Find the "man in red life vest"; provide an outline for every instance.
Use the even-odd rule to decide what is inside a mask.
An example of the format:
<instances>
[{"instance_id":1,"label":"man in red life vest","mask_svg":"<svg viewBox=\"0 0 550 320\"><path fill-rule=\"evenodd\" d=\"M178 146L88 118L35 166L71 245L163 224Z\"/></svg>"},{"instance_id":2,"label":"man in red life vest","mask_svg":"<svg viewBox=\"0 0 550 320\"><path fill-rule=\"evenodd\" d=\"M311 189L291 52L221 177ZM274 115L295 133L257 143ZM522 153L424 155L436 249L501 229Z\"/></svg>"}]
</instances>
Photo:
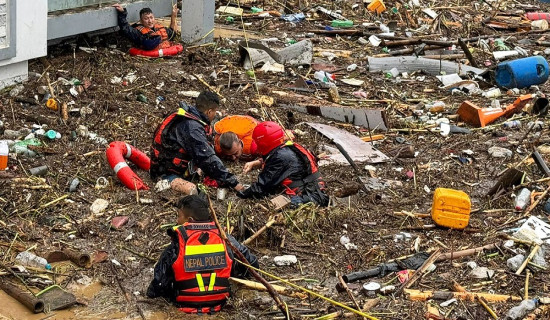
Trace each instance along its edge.
<instances>
[{"instance_id":1,"label":"man in red life vest","mask_svg":"<svg viewBox=\"0 0 550 320\"><path fill-rule=\"evenodd\" d=\"M291 141L285 142L285 133L282 127L275 122L267 121L257 125L253 132L252 136L262 157L261 159L246 164L244 171L246 173L255 167L262 166L262 170L258 177L258 181L243 191L236 192L240 198L261 198L278 192L282 189L290 198L293 205L297 205L309 202L313 202L321 206L328 206L329 199L325 191L325 185L318 169L316 158L304 147Z\"/></svg>"},{"instance_id":2,"label":"man in red life vest","mask_svg":"<svg viewBox=\"0 0 550 320\"><path fill-rule=\"evenodd\" d=\"M127 19L127 10L117 3L113 5L118 14L118 24L122 33L133 42L136 47L146 50L155 50L164 49L172 46L174 44L171 41L175 36L176 21L178 9L176 5L174 5L171 17L170 27L168 28L160 24L156 23L152 10L149 8L144 8L140 10L140 22L129 26Z\"/></svg>"},{"instance_id":3,"label":"man in red life vest","mask_svg":"<svg viewBox=\"0 0 550 320\"><path fill-rule=\"evenodd\" d=\"M171 301L182 311L188 313L212 313L221 310L230 294L229 276L243 278L247 276L247 267L234 260L233 253L226 245L215 224L211 219L208 204L199 196L193 195L182 198L178 203L178 226L168 230L173 242L164 250L154 270L154 277L149 286L147 292L149 298L163 297ZM259 268L258 259L244 246L228 235L229 240L233 246L239 250L252 266Z\"/></svg>"}]
</instances>

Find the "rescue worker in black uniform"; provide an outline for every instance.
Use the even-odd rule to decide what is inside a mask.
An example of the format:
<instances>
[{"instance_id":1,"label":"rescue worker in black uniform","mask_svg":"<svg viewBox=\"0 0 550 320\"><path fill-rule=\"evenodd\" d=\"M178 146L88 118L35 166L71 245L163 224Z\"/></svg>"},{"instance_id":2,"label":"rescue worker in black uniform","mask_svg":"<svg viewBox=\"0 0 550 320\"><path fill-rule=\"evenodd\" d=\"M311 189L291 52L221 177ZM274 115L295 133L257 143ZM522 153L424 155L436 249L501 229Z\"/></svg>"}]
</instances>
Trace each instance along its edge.
<instances>
[{"instance_id":1,"label":"rescue worker in black uniform","mask_svg":"<svg viewBox=\"0 0 550 320\"><path fill-rule=\"evenodd\" d=\"M153 180L167 179L172 189L187 194L198 194L197 189L193 181L197 178L199 171L195 169L200 168L206 176L216 181L220 187L231 187L238 191L244 189L235 176L228 171L216 154L208 139L210 132L210 123L214 118L219 105L219 99L217 95L209 91L201 92L196 101L196 106L187 106L181 102L179 110L165 118L155 131L152 144L150 175Z\"/></svg>"},{"instance_id":2,"label":"rescue worker in black uniform","mask_svg":"<svg viewBox=\"0 0 550 320\"><path fill-rule=\"evenodd\" d=\"M183 197L178 203L178 225L167 231L173 241L163 252L154 269L154 277L149 286L147 292L149 298L163 297L171 301L182 311L188 313L212 313L221 310L230 294L229 276L243 278L249 276L247 267L234 260L233 252L228 248L219 234L219 230L211 219L209 209L205 200L197 195ZM258 259L243 245L228 234L230 243L241 252L251 266L259 268Z\"/></svg>"},{"instance_id":3,"label":"rescue worker in black uniform","mask_svg":"<svg viewBox=\"0 0 550 320\"><path fill-rule=\"evenodd\" d=\"M268 195L283 191L290 199L294 207L303 203L313 202L321 206L328 206L329 198L325 191L325 185L319 172L316 159L311 152L302 146L291 141L285 142L285 134L283 128L274 122L268 121L257 124L252 136L262 157L258 163L263 167L256 182L246 189L237 193L238 196L245 199L250 198L262 198ZM248 165L253 162L245 164L245 173L257 165Z\"/></svg>"}]
</instances>

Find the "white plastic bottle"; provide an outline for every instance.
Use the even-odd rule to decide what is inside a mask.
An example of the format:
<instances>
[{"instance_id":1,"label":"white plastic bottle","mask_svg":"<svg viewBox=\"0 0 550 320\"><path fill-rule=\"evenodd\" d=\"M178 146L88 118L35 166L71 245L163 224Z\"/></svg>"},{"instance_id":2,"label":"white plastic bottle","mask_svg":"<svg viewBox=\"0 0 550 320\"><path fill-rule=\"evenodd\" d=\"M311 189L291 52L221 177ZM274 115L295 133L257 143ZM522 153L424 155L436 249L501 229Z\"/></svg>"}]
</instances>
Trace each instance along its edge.
<instances>
[{"instance_id":1,"label":"white plastic bottle","mask_svg":"<svg viewBox=\"0 0 550 320\"><path fill-rule=\"evenodd\" d=\"M530 190L526 188L522 188L518 194L517 195L514 201L514 205L516 210L523 210L530 204L530 200L531 192Z\"/></svg>"},{"instance_id":2,"label":"white plastic bottle","mask_svg":"<svg viewBox=\"0 0 550 320\"><path fill-rule=\"evenodd\" d=\"M536 299L531 299L529 300L524 300L517 306L510 309L507 314L506 319L512 320L523 319L528 313L529 312L535 309L537 303Z\"/></svg>"},{"instance_id":3,"label":"white plastic bottle","mask_svg":"<svg viewBox=\"0 0 550 320\"><path fill-rule=\"evenodd\" d=\"M19 253L16 257L16 261L21 264L25 266L40 268L44 268L50 270L52 265L48 264L47 260L32 253L27 251L24 251Z\"/></svg>"}]
</instances>

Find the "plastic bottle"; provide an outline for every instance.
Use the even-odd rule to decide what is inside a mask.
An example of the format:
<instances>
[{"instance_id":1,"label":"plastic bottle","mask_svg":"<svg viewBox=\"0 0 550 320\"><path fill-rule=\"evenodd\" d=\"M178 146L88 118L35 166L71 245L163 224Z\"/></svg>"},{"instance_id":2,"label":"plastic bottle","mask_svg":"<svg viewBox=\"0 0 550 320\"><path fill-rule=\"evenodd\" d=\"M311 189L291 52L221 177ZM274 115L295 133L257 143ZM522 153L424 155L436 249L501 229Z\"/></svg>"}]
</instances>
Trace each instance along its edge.
<instances>
[{"instance_id":1,"label":"plastic bottle","mask_svg":"<svg viewBox=\"0 0 550 320\"><path fill-rule=\"evenodd\" d=\"M390 78L394 78L398 76L399 74L399 70L397 68L393 68L385 73L385 77L389 79Z\"/></svg>"},{"instance_id":2,"label":"plastic bottle","mask_svg":"<svg viewBox=\"0 0 550 320\"><path fill-rule=\"evenodd\" d=\"M256 7L252 7L251 10L252 13L256 13L263 12L263 9L261 8Z\"/></svg>"},{"instance_id":3,"label":"plastic bottle","mask_svg":"<svg viewBox=\"0 0 550 320\"><path fill-rule=\"evenodd\" d=\"M14 144L15 147L19 146L23 146L25 147L29 145L35 146L39 146L41 145L41 141L35 138L31 139L20 141Z\"/></svg>"},{"instance_id":4,"label":"plastic bottle","mask_svg":"<svg viewBox=\"0 0 550 320\"><path fill-rule=\"evenodd\" d=\"M521 121L519 120L510 120L512 121L507 121L502 124L503 127L506 128L517 128L521 127Z\"/></svg>"},{"instance_id":5,"label":"plastic bottle","mask_svg":"<svg viewBox=\"0 0 550 320\"><path fill-rule=\"evenodd\" d=\"M9 149L7 141L3 140L0 140L0 170L4 170L7 168L7 164L8 160Z\"/></svg>"},{"instance_id":6,"label":"plastic bottle","mask_svg":"<svg viewBox=\"0 0 550 320\"><path fill-rule=\"evenodd\" d=\"M314 74L314 78L320 81L329 83L331 80L335 80L335 76L333 74L323 71L316 71Z\"/></svg>"},{"instance_id":7,"label":"plastic bottle","mask_svg":"<svg viewBox=\"0 0 550 320\"><path fill-rule=\"evenodd\" d=\"M517 210L521 210L525 209L530 202L531 191L530 190L526 188L522 188L515 198L514 203L515 209Z\"/></svg>"},{"instance_id":8,"label":"plastic bottle","mask_svg":"<svg viewBox=\"0 0 550 320\"><path fill-rule=\"evenodd\" d=\"M351 20L333 20L331 24L332 27L347 28L353 27L353 21Z\"/></svg>"},{"instance_id":9,"label":"plastic bottle","mask_svg":"<svg viewBox=\"0 0 550 320\"><path fill-rule=\"evenodd\" d=\"M537 304L537 299L531 299L529 300L524 300L517 306L510 309L507 314L506 319L513 320L521 319L525 316L531 311L535 309Z\"/></svg>"},{"instance_id":10,"label":"plastic bottle","mask_svg":"<svg viewBox=\"0 0 550 320\"><path fill-rule=\"evenodd\" d=\"M15 145L14 148L14 152L18 155L25 157L31 158L36 156L38 154L34 151L27 148L29 147L25 146L21 146Z\"/></svg>"},{"instance_id":11,"label":"plastic bottle","mask_svg":"<svg viewBox=\"0 0 550 320\"><path fill-rule=\"evenodd\" d=\"M21 264L25 266L40 268L44 268L50 270L52 265L48 264L47 260L32 253L27 251L24 251L19 253L16 257L16 261Z\"/></svg>"}]
</instances>

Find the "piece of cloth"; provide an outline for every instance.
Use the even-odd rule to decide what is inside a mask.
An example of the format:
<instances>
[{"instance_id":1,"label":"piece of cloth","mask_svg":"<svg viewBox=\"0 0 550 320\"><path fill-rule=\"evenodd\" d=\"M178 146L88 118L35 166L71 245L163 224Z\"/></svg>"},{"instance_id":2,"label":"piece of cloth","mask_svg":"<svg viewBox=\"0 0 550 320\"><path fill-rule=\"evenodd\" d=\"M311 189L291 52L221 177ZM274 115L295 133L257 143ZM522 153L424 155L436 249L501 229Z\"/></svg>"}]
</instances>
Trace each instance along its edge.
<instances>
[{"instance_id":1,"label":"piece of cloth","mask_svg":"<svg viewBox=\"0 0 550 320\"><path fill-rule=\"evenodd\" d=\"M227 132L234 132L243 143L241 159L250 159L258 155L257 152L257 146L252 138L252 134L259 121L249 116L235 115L231 116L228 116L215 123L214 128L214 145L216 153L221 155L222 151L219 142L220 135Z\"/></svg>"},{"instance_id":2,"label":"piece of cloth","mask_svg":"<svg viewBox=\"0 0 550 320\"><path fill-rule=\"evenodd\" d=\"M328 197L324 191L319 186L317 181L292 189L287 186L290 181L299 181L309 176L308 167L294 149L290 147L281 146L272 150L264 159L264 167L257 179L259 180L243 191L236 194L243 199L252 198L262 198L268 195L279 193L283 191L293 199L296 205L312 201L322 206L328 205Z\"/></svg>"},{"instance_id":3,"label":"piece of cloth","mask_svg":"<svg viewBox=\"0 0 550 320\"><path fill-rule=\"evenodd\" d=\"M185 118L174 126L166 135L165 139L162 143L168 145L175 145L184 150L185 154L181 156L190 161L192 161L193 165L201 169L205 175L217 181L220 187L235 187L238 183L237 177L230 173L216 154L213 148L208 141L208 136L203 124L196 120ZM188 112L205 123L209 123L209 119L195 107L190 106ZM160 155L158 166L152 162L150 172L162 171L160 168L169 166L161 162L166 161L172 161L172 159L166 159Z\"/></svg>"},{"instance_id":4,"label":"piece of cloth","mask_svg":"<svg viewBox=\"0 0 550 320\"><path fill-rule=\"evenodd\" d=\"M146 50L153 50L163 42L163 41L157 44L153 48L150 40L154 37L158 37L158 35L150 36L152 35L143 34L135 28L140 25L138 24L130 25L127 20L127 11L125 8L124 11L119 13L117 10L118 25L120 28L120 32L126 37L137 47ZM164 40L168 42L174 38L175 34L174 30L168 27L163 27L166 29L166 33L169 39Z\"/></svg>"},{"instance_id":5,"label":"piece of cloth","mask_svg":"<svg viewBox=\"0 0 550 320\"><path fill-rule=\"evenodd\" d=\"M175 302L176 293L173 287L175 279L172 267L173 263L176 261L179 250L179 246L177 242L172 242L163 252L154 269L154 276L147 290L147 295L149 298L164 297L170 301ZM258 258L250 252L248 248L240 243L234 238L228 234L228 238L233 246L239 250L253 267L259 268ZM248 268L237 261L234 261L231 272L231 277L244 278L249 276ZM228 247L228 252L231 258L234 259L234 254Z\"/></svg>"}]
</instances>

